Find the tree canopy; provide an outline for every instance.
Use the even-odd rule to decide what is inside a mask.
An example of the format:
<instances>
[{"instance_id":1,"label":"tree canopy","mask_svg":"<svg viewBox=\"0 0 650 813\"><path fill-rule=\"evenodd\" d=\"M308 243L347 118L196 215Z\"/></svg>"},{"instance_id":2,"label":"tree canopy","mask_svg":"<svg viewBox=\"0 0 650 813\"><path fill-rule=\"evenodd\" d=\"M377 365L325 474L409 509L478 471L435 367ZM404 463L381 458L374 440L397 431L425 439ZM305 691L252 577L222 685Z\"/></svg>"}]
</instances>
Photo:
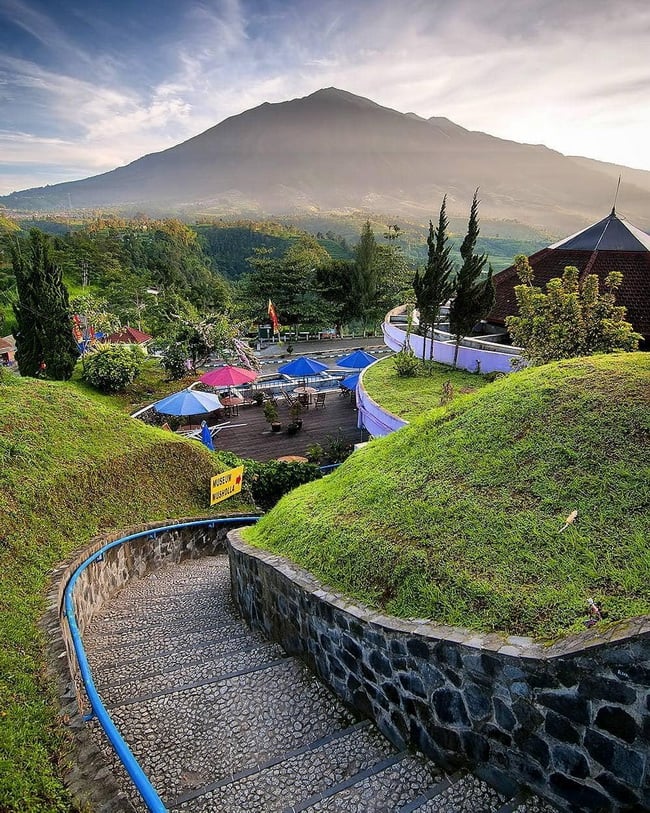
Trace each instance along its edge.
<instances>
[{"instance_id":1,"label":"tree canopy","mask_svg":"<svg viewBox=\"0 0 650 813\"><path fill-rule=\"evenodd\" d=\"M495 294L492 278L492 270L490 266L485 279L481 276L487 261L487 254L475 254L476 242L480 231L478 223L478 188L473 197L467 232L460 249L463 262L456 278L455 295L450 308L450 322L451 330L456 339L454 367L456 364L461 338L469 334L476 323L486 316L494 304Z\"/></svg>"},{"instance_id":2,"label":"tree canopy","mask_svg":"<svg viewBox=\"0 0 650 813\"><path fill-rule=\"evenodd\" d=\"M416 271L413 283L416 306L419 312L421 334L426 337L428 330L431 329L432 339L430 346L430 359L433 359L434 351L434 329L438 322L440 307L452 296L454 288L453 269L453 262L450 256L451 250L447 235L448 221L446 214L446 196L444 196L440 210L438 224L435 230L430 220L427 242L428 248L428 258L427 265L423 272ZM423 341L423 362L426 344Z\"/></svg>"},{"instance_id":3,"label":"tree canopy","mask_svg":"<svg viewBox=\"0 0 650 813\"><path fill-rule=\"evenodd\" d=\"M605 280L604 289L601 293L598 276L591 273L581 280L579 270L573 266L566 267L561 278L553 278L547 284L545 292L533 285L533 271L525 254L515 257L515 266L522 284L514 288L519 314L506 318L506 324L514 343L522 348L524 358L533 365L542 364L555 360L616 351L631 351L636 350L641 337L625 319L626 309L616 304L616 295L623 278L621 272L611 272Z\"/></svg>"},{"instance_id":4,"label":"tree canopy","mask_svg":"<svg viewBox=\"0 0 650 813\"><path fill-rule=\"evenodd\" d=\"M18 238L11 242L12 263L16 281L18 300L13 306L17 327L15 335L16 345L16 359L21 375L35 377L40 376L58 380L69 380L79 355L73 335L73 325L69 304L67 290L63 284L61 271L52 260L50 250L50 239L37 229L31 229L28 241Z\"/></svg>"}]
</instances>

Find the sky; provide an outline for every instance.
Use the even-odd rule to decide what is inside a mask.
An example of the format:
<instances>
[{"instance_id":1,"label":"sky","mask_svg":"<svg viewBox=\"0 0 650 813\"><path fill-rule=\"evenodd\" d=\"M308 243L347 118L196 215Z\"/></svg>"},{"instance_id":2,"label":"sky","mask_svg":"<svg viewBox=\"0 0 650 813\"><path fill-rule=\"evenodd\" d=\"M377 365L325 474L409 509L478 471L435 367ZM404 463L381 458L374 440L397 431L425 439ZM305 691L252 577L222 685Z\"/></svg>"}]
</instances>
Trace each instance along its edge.
<instances>
[{"instance_id":1,"label":"sky","mask_svg":"<svg viewBox=\"0 0 650 813\"><path fill-rule=\"evenodd\" d=\"M650 2L643 0L319 0L0 0L0 194L95 175L184 141L227 118L266 102L281 102L332 86L366 97L385 106L426 117L443 115L463 127L526 143L543 144L561 152L650 170Z\"/></svg>"}]
</instances>

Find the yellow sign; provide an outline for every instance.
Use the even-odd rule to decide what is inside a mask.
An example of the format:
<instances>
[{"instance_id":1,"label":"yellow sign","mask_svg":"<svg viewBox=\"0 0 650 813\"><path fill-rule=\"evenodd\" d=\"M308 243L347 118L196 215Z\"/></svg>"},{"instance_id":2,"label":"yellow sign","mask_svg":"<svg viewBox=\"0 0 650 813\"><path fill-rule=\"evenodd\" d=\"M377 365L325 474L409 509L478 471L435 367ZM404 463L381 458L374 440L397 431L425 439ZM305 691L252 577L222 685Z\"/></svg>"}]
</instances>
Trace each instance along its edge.
<instances>
[{"instance_id":1,"label":"yellow sign","mask_svg":"<svg viewBox=\"0 0 650 813\"><path fill-rule=\"evenodd\" d=\"M211 499L210 504L211 506L228 498L241 491L244 467L241 466L222 473L211 478Z\"/></svg>"}]
</instances>

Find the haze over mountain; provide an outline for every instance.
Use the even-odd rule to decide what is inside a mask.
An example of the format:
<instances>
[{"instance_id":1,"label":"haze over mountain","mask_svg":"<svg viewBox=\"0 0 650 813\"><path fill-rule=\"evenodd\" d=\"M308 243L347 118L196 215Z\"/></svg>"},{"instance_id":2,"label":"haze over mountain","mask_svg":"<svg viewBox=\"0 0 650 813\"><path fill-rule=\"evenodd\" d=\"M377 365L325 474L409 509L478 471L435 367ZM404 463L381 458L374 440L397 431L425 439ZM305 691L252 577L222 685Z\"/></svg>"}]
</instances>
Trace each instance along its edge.
<instances>
[{"instance_id":1,"label":"haze over mountain","mask_svg":"<svg viewBox=\"0 0 650 813\"><path fill-rule=\"evenodd\" d=\"M610 212L616 187L611 165L563 155L544 146L522 144L467 130L440 116L426 120L412 113L401 113L342 90L327 88L300 99L274 104L266 103L231 118L172 148L146 156L110 172L82 180L22 191L0 198L0 203L12 208L38 211L132 206L145 211L197 211L217 214L256 213L267 215L348 209L434 219L443 195L447 193L449 214L467 214L474 189L480 186L481 216L485 218L513 219L560 233L577 229ZM622 168L623 180L618 205L620 211L640 228L650 228L650 172Z\"/></svg>"}]
</instances>

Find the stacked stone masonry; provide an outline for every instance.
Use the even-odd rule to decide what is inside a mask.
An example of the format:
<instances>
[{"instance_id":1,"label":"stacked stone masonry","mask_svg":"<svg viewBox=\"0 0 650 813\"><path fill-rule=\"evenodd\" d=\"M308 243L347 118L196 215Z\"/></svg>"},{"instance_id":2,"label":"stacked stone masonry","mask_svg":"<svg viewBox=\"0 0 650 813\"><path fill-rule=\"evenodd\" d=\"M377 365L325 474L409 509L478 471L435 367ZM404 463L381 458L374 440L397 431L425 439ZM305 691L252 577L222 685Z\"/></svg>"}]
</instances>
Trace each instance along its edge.
<instances>
[{"instance_id":1,"label":"stacked stone masonry","mask_svg":"<svg viewBox=\"0 0 650 813\"><path fill-rule=\"evenodd\" d=\"M371 719L398 748L415 747L449 771L468 768L508 796L522 783L564 810L633 813L650 809L650 617L594 628L546 647L526 638L476 634L466 630L387 617L349 601L319 584L310 574L286 560L245 544L238 530L228 534L234 597L243 616L252 626L293 654L301 656L344 702ZM434 805L420 810L438 810Z\"/></svg>"},{"instance_id":2,"label":"stacked stone masonry","mask_svg":"<svg viewBox=\"0 0 650 813\"><path fill-rule=\"evenodd\" d=\"M456 786L422 755L399 750L367 721L359 721L299 659L287 657L277 643L270 643L248 629L234 611L228 557L223 553L178 561L178 552L186 546L169 545L183 530L173 529L164 549L170 552L169 563L159 557L158 538L149 538L153 559L85 619L84 642L94 681L113 720L167 809L195 813L271 813L325 810L335 813L413 813L439 794L446 811L445 792L461 793L471 811L509 813L486 785L467 785L463 776L454 779ZM145 811L142 803L95 720L85 724L104 765L93 774L93 786L120 788L108 801L92 807L100 813L114 813L118 810ZM92 568L97 588L86 594L99 597L99 585L113 582L99 577L102 565ZM123 553L129 561L141 564L140 554ZM140 547L140 540L127 540L124 544Z\"/></svg>"}]
</instances>

